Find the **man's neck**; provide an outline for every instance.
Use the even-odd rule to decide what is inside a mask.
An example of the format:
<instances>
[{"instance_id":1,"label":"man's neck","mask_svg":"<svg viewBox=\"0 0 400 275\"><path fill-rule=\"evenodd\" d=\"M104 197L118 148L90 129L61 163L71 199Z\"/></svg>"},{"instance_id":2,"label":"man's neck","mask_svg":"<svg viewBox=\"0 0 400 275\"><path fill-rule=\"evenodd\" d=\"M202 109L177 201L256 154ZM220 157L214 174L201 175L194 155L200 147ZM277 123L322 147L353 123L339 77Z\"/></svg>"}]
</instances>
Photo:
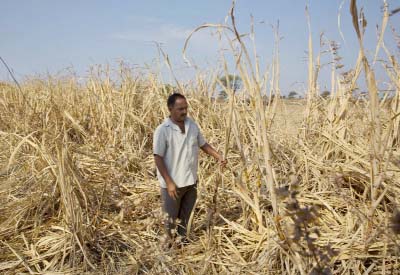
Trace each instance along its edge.
<instances>
[{"instance_id":1,"label":"man's neck","mask_svg":"<svg viewBox=\"0 0 400 275\"><path fill-rule=\"evenodd\" d=\"M178 121L174 120L171 116L170 119L174 124L178 125L178 126L183 134L184 132L185 134L185 126L184 121Z\"/></svg>"}]
</instances>

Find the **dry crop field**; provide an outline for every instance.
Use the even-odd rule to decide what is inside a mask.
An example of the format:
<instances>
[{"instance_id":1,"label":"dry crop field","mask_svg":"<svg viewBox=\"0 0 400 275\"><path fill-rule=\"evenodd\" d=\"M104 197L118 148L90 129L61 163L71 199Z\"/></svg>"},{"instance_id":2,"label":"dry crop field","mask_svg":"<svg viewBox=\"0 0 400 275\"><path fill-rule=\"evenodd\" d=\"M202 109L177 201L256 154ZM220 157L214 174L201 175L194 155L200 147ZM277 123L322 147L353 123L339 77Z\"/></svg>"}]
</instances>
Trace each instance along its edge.
<instances>
[{"instance_id":1,"label":"dry crop field","mask_svg":"<svg viewBox=\"0 0 400 275\"><path fill-rule=\"evenodd\" d=\"M317 83L319 59L309 44L309 80L306 99L291 101L277 98L268 104L262 98L263 93L279 95L279 57L276 52L270 71L261 73L241 37L236 31L232 12L232 24L223 28L231 38L231 48L243 86L240 95L235 95L229 86L225 87L228 97L226 102L215 102L209 95L220 83L216 72L198 76L190 85L177 84L177 89L188 97L191 115L198 123L206 139L228 158L228 167L222 171L212 159L201 154L199 166L199 196L190 225L191 243L182 247L177 245L168 250L161 250L160 243L162 229L159 191L152 154L152 136L154 128L169 114L165 103L168 93L157 74L144 74L121 67L117 76L100 67L82 84L73 77L27 80L19 86L13 84L0 86L0 274L11 274L400 274L400 214L395 210L399 207L400 175L399 126L400 122L400 69L396 55L390 53L381 41L376 47L387 54L386 72L395 91L392 97L378 98L374 73L360 43L359 57L351 72L345 75L333 70L332 75L336 82L329 98L320 98ZM355 99L352 94L361 73L365 73L369 96L365 99ZM352 5L355 31L360 35L358 13Z\"/></svg>"}]
</instances>

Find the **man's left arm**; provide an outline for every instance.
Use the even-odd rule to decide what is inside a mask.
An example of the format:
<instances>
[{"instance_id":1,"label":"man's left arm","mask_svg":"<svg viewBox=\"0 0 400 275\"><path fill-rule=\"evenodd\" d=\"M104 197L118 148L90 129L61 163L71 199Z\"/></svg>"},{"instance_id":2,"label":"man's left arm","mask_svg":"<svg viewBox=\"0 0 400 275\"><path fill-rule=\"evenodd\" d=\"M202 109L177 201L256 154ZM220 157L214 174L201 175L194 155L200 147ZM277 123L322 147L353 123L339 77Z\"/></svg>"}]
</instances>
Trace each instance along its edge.
<instances>
[{"instance_id":1,"label":"man's left arm","mask_svg":"<svg viewBox=\"0 0 400 275\"><path fill-rule=\"evenodd\" d=\"M227 159L226 161L223 156L215 150L212 146L207 143L204 144L204 145L200 147L203 151L209 155L214 157L220 164L223 168L227 163Z\"/></svg>"}]
</instances>

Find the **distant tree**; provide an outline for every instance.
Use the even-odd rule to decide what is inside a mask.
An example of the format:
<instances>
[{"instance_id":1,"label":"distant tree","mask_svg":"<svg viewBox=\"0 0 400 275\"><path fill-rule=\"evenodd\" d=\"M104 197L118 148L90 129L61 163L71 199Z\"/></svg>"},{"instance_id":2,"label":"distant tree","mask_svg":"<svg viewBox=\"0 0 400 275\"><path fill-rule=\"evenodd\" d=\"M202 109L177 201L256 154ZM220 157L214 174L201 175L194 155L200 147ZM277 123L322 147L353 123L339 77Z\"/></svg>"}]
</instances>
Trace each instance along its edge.
<instances>
[{"instance_id":1,"label":"distant tree","mask_svg":"<svg viewBox=\"0 0 400 275\"><path fill-rule=\"evenodd\" d=\"M230 74L226 76L222 76L220 79L221 82L224 87L229 87L235 92L241 88L242 86L242 81L240 77L236 75L235 75Z\"/></svg>"},{"instance_id":2,"label":"distant tree","mask_svg":"<svg viewBox=\"0 0 400 275\"><path fill-rule=\"evenodd\" d=\"M218 99L223 100L225 100L228 96L227 91L226 93L226 88L230 88L235 94L242 86L242 81L240 77L235 75L229 74L230 75L220 77L219 79L222 84L221 90L218 93Z\"/></svg>"},{"instance_id":3,"label":"distant tree","mask_svg":"<svg viewBox=\"0 0 400 275\"><path fill-rule=\"evenodd\" d=\"M298 93L294 91L291 91L288 96L289 99L293 99L297 97L298 95Z\"/></svg>"},{"instance_id":4,"label":"distant tree","mask_svg":"<svg viewBox=\"0 0 400 275\"><path fill-rule=\"evenodd\" d=\"M226 100L228 97L228 95L226 91L224 90L220 90L222 91L219 91L218 95L218 99L221 100Z\"/></svg>"},{"instance_id":5,"label":"distant tree","mask_svg":"<svg viewBox=\"0 0 400 275\"><path fill-rule=\"evenodd\" d=\"M321 95L323 98L328 98L330 95L330 91L326 90L322 92Z\"/></svg>"}]
</instances>

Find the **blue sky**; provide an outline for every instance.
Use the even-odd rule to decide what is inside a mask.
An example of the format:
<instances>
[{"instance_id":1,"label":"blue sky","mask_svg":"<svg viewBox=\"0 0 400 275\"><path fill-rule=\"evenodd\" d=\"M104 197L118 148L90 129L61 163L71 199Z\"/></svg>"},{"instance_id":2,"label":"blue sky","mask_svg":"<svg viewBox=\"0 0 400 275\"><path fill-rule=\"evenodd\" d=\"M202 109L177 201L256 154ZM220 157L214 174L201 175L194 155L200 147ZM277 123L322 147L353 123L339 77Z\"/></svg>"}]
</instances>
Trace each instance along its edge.
<instances>
[{"instance_id":1,"label":"blue sky","mask_svg":"<svg viewBox=\"0 0 400 275\"><path fill-rule=\"evenodd\" d=\"M161 42L163 50L168 54L179 79L188 80L193 76L193 69L186 68L182 55L182 49L186 38L193 29L204 23L223 23L231 4L230 0L175 1L171 0L125 1L85 0L54 1L46 0L35 1L21 0L2 0L2 15L0 19L0 55L12 68L17 78L21 80L30 75L66 73L66 68L71 68L83 77L91 65L108 63L114 66L121 60L138 67L149 66L154 68L158 55L157 49L151 41ZM343 58L344 70L352 67L357 57L358 45L349 14L349 0L345 1L342 9L341 26L345 41L340 36L338 28L338 11L342 0L272 0L237 0L236 18L240 32L247 33L250 28L250 15L254 15L256 35L256 44L263 67L267 66L271 60L273 48L273 35L270 25L280 21L280 33L283 38L280 43L281 63L281 87L284 92L299 88L307 79L307 71L306 56L308 33L305 15L305 7L308 2L311 18L311 25L315 48L319 51L319 35L323 31L327 39L338 41L341 46L339 53ZM218 40L206 30L195 35L188 49L188 55L203 70L216 66L218 55ZM380 24L381 20L383 0L359 0L358 8L364 7L368 25L365 41L369 56L373 55L376 39L376 24ZM393 53L400 53L388 27L384 41ZM390 20L395 29L400 27L400 14L395 14ZM4 67L0 65L0 80L11 80ZM390 9L398 8L400 4L398 0L388 1ZM321 85L329 85L328 76L322 72Z\"/></svg>"}]
</instances>

